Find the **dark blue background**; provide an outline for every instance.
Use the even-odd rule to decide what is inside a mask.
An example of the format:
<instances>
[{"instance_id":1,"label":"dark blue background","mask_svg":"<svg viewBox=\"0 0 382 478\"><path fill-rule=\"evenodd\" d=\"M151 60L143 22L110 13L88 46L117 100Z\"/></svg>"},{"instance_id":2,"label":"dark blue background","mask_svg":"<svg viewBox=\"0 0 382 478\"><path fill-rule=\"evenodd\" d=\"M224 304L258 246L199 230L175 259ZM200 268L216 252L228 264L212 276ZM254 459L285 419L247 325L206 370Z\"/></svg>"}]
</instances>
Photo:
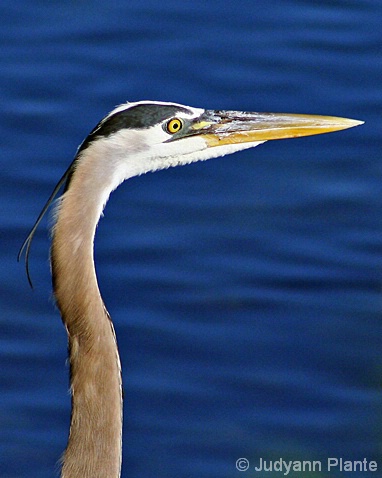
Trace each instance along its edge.
<instances>
[{"instance_id":1,"label":"dark blue background","mask_svg":"<svg viewBox=\"0 0 382 478\"><path fill-rule=\"evenodd\" d=\"M270 142L253 150L220 159L134 178L113 194L97 232L96 253L100 286L117 331L125 386L123 476L133 478L218 478L263 476L253 470L259 459L325 460L329 457L377 460L381 477L382 273L382 166L380 133L382 97L382 5L380 1L232 0L75 2L2 0L0 8L1 196L0 295L0 477L48 477L57 475L57 461L66 444L70 413L65 331L51 299L48 222L41 224L32 247L31 270L35 291L29 289L22 265L15 262L19 247L53 187L74 156L78 144L101 117L122 101L143 99L170 100L197 107L337 115L366 120L365 126L334 134L302 139ZM235 470L235 460L248 457L251 467L245 474Z\"/></svg>"}]
</instances>

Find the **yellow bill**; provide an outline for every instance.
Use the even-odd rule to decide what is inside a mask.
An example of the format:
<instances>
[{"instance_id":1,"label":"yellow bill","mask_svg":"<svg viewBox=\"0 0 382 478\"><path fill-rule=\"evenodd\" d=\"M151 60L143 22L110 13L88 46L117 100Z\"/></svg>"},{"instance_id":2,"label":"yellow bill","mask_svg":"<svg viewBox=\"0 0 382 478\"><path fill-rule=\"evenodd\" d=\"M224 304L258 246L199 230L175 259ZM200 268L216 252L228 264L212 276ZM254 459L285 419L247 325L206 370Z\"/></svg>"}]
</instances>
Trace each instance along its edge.
<instances>
[{"instance_id":1,"label":"yellow bill","mask_svg":"<svg viewBox=\"0 0 382 478\"><path fill-rule=\"evenodd\" d=\"M234 111L221 111L207 110L190 128L196 134L202 136L210 147L249 142L261 142L270 140L291 138L314 135L337 131L357 126L364 123L361 121L338 117L299 114L253 113Z\"/></svg>"}]
</instances>

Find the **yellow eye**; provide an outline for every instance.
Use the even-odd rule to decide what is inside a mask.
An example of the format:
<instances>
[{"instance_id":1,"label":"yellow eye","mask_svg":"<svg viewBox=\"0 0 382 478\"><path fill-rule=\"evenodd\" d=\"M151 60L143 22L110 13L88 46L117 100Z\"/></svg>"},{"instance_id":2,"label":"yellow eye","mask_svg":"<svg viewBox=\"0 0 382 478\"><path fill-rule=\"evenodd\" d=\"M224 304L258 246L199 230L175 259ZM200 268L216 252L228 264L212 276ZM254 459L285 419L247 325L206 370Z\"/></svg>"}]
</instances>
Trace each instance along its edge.
<instances>
[{"instance_id":1,"label":"yellow eye","mask_svg":"<svg viewBox=\"0 0 382 478\"><path fill-rule=\"evenodd\" d=\"M174 119L169 120L166 126L167 133L174 134L178 132L182 129L183 125L182 121L181 120L177 118L172 118Z\"/></svg>"}]
</instances>

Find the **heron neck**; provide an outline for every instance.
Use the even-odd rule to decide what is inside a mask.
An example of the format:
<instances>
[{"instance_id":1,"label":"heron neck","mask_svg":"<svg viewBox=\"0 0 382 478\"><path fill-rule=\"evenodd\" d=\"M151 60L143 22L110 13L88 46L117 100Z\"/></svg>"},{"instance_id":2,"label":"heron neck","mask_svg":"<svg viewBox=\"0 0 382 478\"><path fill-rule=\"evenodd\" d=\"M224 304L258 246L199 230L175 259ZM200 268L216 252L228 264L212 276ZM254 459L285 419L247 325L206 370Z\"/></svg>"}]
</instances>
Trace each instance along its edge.
<instances>
[{"instance_id":1,"label":"heron neck","mask_svg":"<svg viewBox=\"0 0 382 478\"><path fill-rule=\"evenodd\" d=\"M120 362L113 325L101 297L96 278L93 255L93 244L96 227L104 204L110 192L103 183L91 176L91 172L84 161L75 171L69 187L62 198L53 235L51 257L54 294L68 333L70 368L70 382L72 397L72 412L69 439L63 459L62 478L102 478L106 477L115 478L120 476L121 464L122 405Z\"/></svg>"}]
</instances>

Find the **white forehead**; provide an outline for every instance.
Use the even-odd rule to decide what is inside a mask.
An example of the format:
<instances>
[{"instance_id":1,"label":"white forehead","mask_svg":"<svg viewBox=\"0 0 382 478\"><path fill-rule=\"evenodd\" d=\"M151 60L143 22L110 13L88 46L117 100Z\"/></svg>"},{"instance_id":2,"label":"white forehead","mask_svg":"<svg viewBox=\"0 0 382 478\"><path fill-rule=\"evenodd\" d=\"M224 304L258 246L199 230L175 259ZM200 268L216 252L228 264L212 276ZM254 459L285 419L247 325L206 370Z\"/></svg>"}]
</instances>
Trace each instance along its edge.
<instances>
[{"instance_id":1,"label":"white forehead","mask_svg":"<svg viewBox=\"0 0 382 478\"><path fill-rule=\"evenodd\" d=\"M102 123L108 120L111 116L139 105L148 105L171 106L178 107L183 109L187 109L189 112L182 111L179 115L190 118L190 119L199 117L205 110L204 109L191 107L176 103L170 102L153 101L147 100L132 102L127 102L122 104L118 106L107 115L102 121Z\"/></svg>"}]
</instances>

